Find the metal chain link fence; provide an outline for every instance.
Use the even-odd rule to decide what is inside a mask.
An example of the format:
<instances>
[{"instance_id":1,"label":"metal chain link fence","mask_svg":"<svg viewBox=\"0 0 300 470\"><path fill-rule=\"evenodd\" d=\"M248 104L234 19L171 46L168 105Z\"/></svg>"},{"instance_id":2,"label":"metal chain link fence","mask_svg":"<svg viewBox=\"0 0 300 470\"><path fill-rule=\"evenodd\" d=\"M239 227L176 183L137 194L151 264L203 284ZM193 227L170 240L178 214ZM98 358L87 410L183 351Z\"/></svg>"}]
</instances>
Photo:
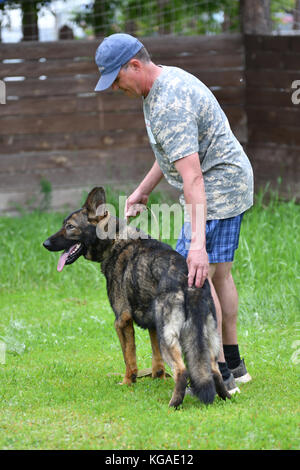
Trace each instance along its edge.
<instances>
[{"instance_id":1,"label":"metal chain link fence","mask_svg":"<svg viewBox=\"0 0 300 470\"><path fill-rule=\"evenodd\" d=\"M223 32L237 32L241 31L240 10L240 0L98 0L0 0L0 41L5 42L17 42L23 40L30 40L51 41L61 39L92 38L100 37L117 32L125 32L139 36L217 34ZM300 0L270 0L271 31L277 34L300 31Z\"/></svg>"}]
</instances>

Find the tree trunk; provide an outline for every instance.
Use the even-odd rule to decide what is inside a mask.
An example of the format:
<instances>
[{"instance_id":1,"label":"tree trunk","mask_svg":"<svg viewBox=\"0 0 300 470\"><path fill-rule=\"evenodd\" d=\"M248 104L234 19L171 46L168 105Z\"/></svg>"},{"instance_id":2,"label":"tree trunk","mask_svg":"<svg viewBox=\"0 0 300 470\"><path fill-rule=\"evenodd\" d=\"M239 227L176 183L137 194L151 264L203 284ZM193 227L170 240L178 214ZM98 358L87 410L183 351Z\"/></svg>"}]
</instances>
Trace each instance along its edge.
<instances>
[{"instance_id":1,"label":"tree trunk","mask_svg":"<svg viewBox=\"0 0 300 470\"><path fill-rule=\"evenodd\" d=\"M300 30L300 0L295 0L295 7L294 20L293 29L296 30Z\"/></svg>"},{"instance_id":2,"label":"tree trunk","mask_svg":"<svg viewBox=\"0 0 300 470\"><path fill-rule=\"evenodd\" d=\"M93 14L94 16L93 21L94 33L96 37L102 37L112 33L112 25L111 23L114 15L115 7L114 3L109 0L94 0L93 9Z\"/></svg>"},{"instance_id":3,"label":"tree trunk","mask_svg":"<svg viewBox=\"0 0 300 470\"><path fill-rule=\"evenodd\" d=\"M267 34L271 32L270 0L240 0L241 29L244 34Z\"/></svg>"},{"instance_id":4,"label":"tree trunk","mask_svg":"<svg viewBox=\"0 0 300 470\"><path fill-rule=\"evenodd\" d=\"M224 13L224 20L222 24L222 32L224 33L230 31L230 28L232 24L231 20L231 16L227 13Z\"/></svg>"},{"instance_id":5,"label":"tree trunk","mask_svg":"<svg viewBox=\"0 0 300 470\"><path fill-rule=\"evenodd\" d=\"M169 4L169 0L157 0L157 14L158 32L160 35L169 34L170 32L170 13L168 9Z\"/></svg>"},{"instance_id":6,"label":"tree trunk","mask_svg":"<svg viewBox=\"0 0 300 470\"><path fill-rule=\"evenodd\" d=\"M36 2L26 0L21 3L22 13L22 23L23 41L28 41L38 40L38 11Z\"/></svg>"}]
</instances>

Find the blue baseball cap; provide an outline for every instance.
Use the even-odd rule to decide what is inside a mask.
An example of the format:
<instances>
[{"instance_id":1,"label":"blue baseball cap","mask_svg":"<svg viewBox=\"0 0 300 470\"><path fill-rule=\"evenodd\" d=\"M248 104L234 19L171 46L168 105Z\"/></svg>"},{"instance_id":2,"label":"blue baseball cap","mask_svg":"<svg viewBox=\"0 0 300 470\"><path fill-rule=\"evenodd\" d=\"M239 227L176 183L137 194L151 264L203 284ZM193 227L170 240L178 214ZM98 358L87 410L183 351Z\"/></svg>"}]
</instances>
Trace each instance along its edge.
<instances>
[{"instance_id":1,"label":"blue baseball cap","mask_svg":"<svg viewBox=\"0 0 300 470\"><path fill-rule=\"evenodd\" d=\"M136 38L128 34L117 33L109 36L103 40L96 50L95 61L99 69L101 76L96 86L95 91L102 91L110 87L115 80L122 66L126 64L130 59L136 55L143 46L143 44Z\"/></svg>"}]
</instances>

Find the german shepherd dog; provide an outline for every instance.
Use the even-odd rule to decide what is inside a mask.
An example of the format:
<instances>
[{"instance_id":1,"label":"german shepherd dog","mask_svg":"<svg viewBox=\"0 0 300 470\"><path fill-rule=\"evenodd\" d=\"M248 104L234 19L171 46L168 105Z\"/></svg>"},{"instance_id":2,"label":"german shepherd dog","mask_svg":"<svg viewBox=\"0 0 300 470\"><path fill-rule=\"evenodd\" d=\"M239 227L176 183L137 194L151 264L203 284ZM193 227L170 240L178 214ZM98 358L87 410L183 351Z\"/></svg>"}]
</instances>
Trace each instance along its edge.
<instances>
[{"instance_id":1,"label":"german shepherd dog","mask_svg":"<svg viewBox=\"0 0 300 470\"><path fill-rule=\"evenodd\" d=\"M50 251L64 251L59 260L57 269L61 271L65 265L73 264L81 255L89 260L101 263L101 269L106 278L108 298L115 315L115 328L120 341L126 367L123 383L129 385L136 381L138 371L137 366L133 322L149 331L152 349L152 377L165 378L164 360L171 368L174 376L175 385L169 406L177 408L183 401L189 379L193 394L206 404L212 403L216 393L224 400L231 397L226 389L216 361L219 352L220 344L216 326L216 315L208 281L206 280L202 288L188 287L187 278L188 273L186 260L169 246L154 239L148 235L141 237L137 229L127 226L126 222L109 214L105 205L105 193L103 188L97 186L89 194L82 208L74 212L65 219L61 229L42 244ZM116 228L111 236L107 236L109 223L113 220Z\"/></svg>"}]
</instances>

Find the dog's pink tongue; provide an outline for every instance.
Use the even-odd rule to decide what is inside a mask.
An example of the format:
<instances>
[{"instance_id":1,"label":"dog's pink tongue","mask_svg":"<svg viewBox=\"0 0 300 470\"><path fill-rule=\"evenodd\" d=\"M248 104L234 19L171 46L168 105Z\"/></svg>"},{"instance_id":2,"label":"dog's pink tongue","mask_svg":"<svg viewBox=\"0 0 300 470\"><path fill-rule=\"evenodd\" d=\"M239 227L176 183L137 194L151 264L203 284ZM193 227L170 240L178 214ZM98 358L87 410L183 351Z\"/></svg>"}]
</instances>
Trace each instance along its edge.
<instances>
[{"instance_id":1,"label":"dog's pink tongue","mask_svg":"<svg viewBox=\"0 0 300 470\"><path fill-rule=\"evenodd\" d=\"M57 271L61 272L63 269L69 253L70 252L66 251L60 256L57 267Z\"/></svg>"}]
</instances>

